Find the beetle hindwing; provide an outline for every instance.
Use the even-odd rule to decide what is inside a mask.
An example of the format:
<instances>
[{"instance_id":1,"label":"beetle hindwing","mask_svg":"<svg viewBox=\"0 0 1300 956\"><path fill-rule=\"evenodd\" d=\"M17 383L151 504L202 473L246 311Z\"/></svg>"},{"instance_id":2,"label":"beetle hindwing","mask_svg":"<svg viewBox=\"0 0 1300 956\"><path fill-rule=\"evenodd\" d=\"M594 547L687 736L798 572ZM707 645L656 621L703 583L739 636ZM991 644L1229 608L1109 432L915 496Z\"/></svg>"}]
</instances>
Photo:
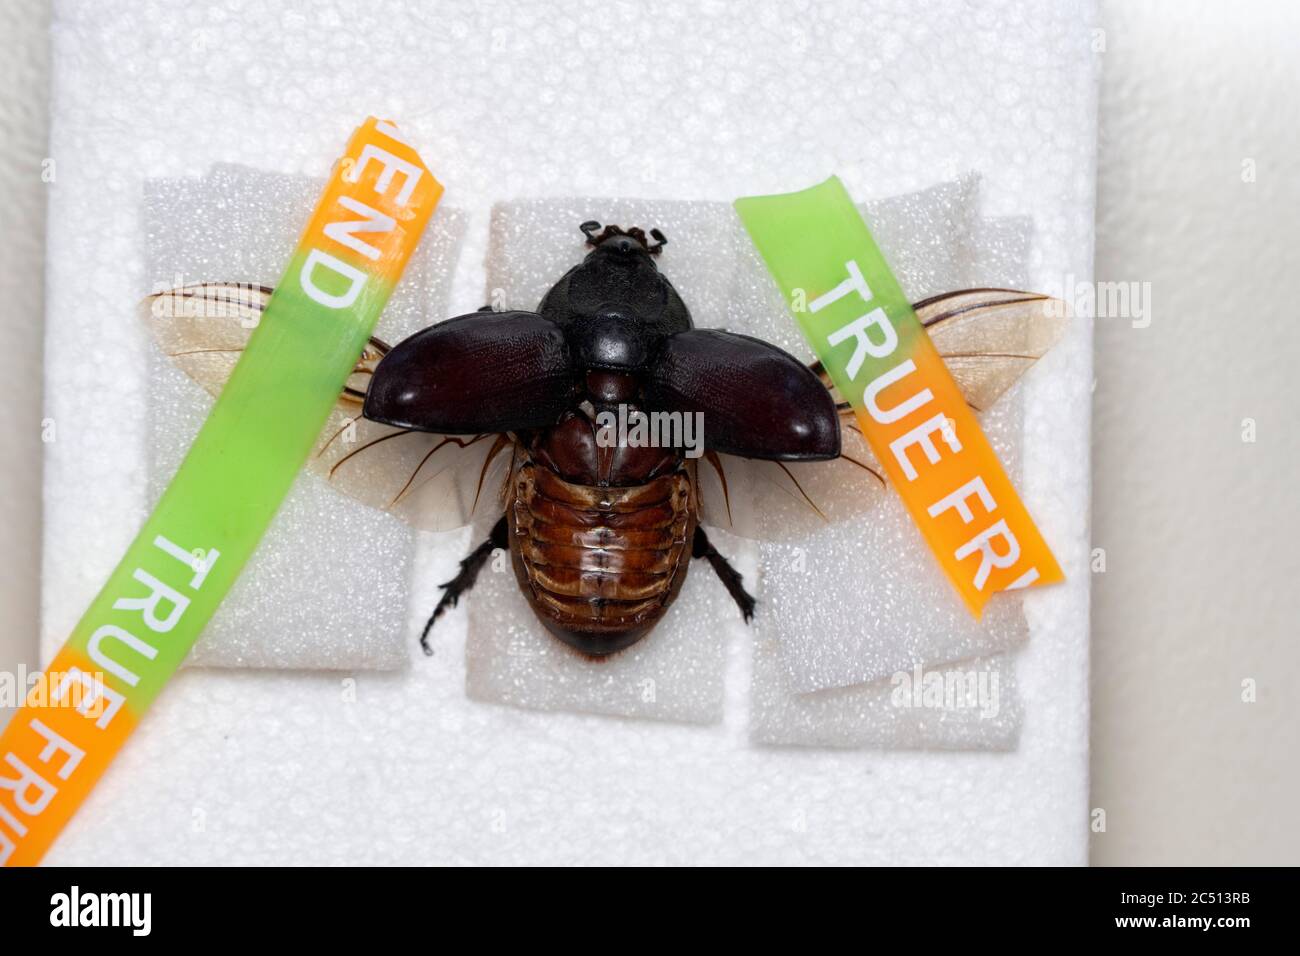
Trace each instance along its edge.
<instances>
[{"instance_id":1,"label":"beetle hindwing","mask_svg":"<svg viewBox=\"0 0 1300 956\"><path fill-rule=\"evenodd\" d=\"M875 492L885 488L884 471L860 431L853 410L843 402L818 362L811 367L835 400L841 422L841 454L839 460L827 464L761 461L724 454L710 456L698 467L702 523L758 540L795 540L826 525L862 517L880 507ZM1062 337L1069 321L1065 303L1037 293L1000 289L970 289L943 294L916 303L913 308L970 406L977 412L989 409Z\"/></svg>"},{"instance_id":2,"label":"beetle hindwing","mask_svg":"<svg viewBox=\"0 0 1300 956\"><path fill-rule=\"evenodd\" d=\"M374 369L390 348L378 339L370 340L307 461L308 469L326 478L334 487L364 503L389 512L416 527L437 532L464 526L479 516L498 513L503 505L506 480L515 449L513 436L490 432L458 436L413 430L370 421L362 416L362 407ZM180 287L148 297L141 303L141 316L160 349L181 370L214 397L219 395L260 319L273 290L259 285L213 282Z\"/></svg>"}]
</instances>

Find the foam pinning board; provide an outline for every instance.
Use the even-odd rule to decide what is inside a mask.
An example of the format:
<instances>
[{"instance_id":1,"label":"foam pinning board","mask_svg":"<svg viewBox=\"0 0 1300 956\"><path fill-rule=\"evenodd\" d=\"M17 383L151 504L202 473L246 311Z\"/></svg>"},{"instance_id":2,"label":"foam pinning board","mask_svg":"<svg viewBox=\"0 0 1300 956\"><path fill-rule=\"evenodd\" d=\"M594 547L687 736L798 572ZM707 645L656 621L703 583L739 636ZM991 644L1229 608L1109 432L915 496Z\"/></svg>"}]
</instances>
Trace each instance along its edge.
<instances>
[{"instance_id":1,"label":"foam pinning board","mask_svg":"<svg viewBox=\"0 0 1300 956\"><path fill-rule=\"evenodd\" d=\"M405 522L347 497L318 474L302 472L246 568L192 650L187 665L316 669L397 669L407 665L405 621L415 532ZM273 285L323 182L221 163L201 177L146 181L144 194L145 266L150 292L195 282L225 281ZM458 211L440 207L386 307L374 335L392 344L443 316L464 223ZM175 472L212 405L213 399L156 348L151 348L148 375L149 501L155 501Z\"/></svg>"},{"instance_id":2,"label":"foam pinning board","mask_svg":"<svg viewBox=\"0 0 1300 956\"><path fill-rule=\"evenodd\" d=\"M546 8L495 0L436 19L415 2L285 4L269 17L230 0L202 8L181 3L58 1L53 26L51 154L58 162L48 222L46 408L58 438L46 446L43 632L66 635L131 539L146 509L146 349L133 310L145 287L140 200L145 179L201 175L216 161L293 174L320 172L353 117L378 110L398 119L469 221L448 310L463 313L481 306L490 206L515 196L629 195L720 200L790 190L837 173L861 199L902 193L978 170L987 215L1032 216L1031 284L1091 277L1097 61L1089 46L1096 19L1093 2L980 8L949 0L925 8L835 0L798 10L783 2L664 8L630 26L615 8L568 2ZM1084 863L1087 843L1088 452L1091 327L1085 316L1027 378L1022 495L1066 570L1068 583L1025 598L1029 640L1015 662L1024 724L1016 750L1000 755L753 748L745 714L750 647L728 644L725 720L711 728L486 706L464 696L463 615L450 620L445 653L397 674L189 671L177 677L46 860L52 863L475 862ZM415 588L434 596L465 550L467 535L449 535L416 555ZM635 82L598 82L606 67ZM409 619L412 649L422 613Z\"/></svg>"}]
</instances>

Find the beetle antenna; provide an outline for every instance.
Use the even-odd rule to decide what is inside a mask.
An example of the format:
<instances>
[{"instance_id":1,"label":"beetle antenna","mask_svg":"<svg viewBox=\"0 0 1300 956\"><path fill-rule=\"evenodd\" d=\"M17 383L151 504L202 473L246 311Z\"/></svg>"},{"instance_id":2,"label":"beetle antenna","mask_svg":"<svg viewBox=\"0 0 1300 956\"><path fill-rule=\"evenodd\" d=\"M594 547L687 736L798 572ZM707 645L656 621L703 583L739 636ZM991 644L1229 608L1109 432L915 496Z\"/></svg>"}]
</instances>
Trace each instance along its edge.
<instances>
[{"instance_id":1,"label":"beetle antenna","mask_svg":"<svg viewBox=\"0 0 1300 956\"><path fill-rule=\"evenodd\" d=\"M580 230L586 238L586 243L592 245L596 245L596 240L593 234L601 228L601 224L595 220L588 220L580 225Z\"/></svg>"},{"instance_id":2,"label":"beetle antenna","mask_svg":"<svg viewBox=\"0 0 1300 956\"><path fill-rule=\"evenodd\" d=\"M661 251L662 247L666 245L668 241L661 231L657 228L652 228L649 233L651 238L655 240L655 245L647 245L647 251L653 255L658 255Z\"/></svg>"}]
</instances>

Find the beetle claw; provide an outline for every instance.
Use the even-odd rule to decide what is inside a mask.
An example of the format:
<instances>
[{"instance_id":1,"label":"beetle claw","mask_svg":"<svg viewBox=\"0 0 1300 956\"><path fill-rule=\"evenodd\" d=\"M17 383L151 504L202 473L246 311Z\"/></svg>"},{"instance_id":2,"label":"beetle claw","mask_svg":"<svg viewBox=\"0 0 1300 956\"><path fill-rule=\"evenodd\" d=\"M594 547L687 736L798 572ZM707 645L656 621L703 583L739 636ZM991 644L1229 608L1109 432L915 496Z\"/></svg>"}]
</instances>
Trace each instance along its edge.
<instances>
[{"instance_id":1,"label":"beetle claw","mask_svg":"<svg viewBox=\"0 0 1300 956\"><path fill-rule=\"evenodd\" d=\"M507 547L508 541L508 520L503 516L493 528L487 540L478 545L468 556L460 561L460 570L455 577L439 586L444 592L422 631L420 645L427 656L434 656L429 641L429 634L436 620L448 610L457 606L460 597L474 586L479 573L491 556L494 549Z\"/></svg>"},{"instance_id":2,"label":"beetle claw","mask_svg":"<svg viewBox=\"0 0 1300 956\"><path fill-rule=\"evenodd\" d=\"M743 587L743 577L712 545L703 529L697 525L692 546L692 557L706 559L723 584L726 589L741 611L744 620L747 624L752 620L757 602Z\"/></svg>"}]
</instances>

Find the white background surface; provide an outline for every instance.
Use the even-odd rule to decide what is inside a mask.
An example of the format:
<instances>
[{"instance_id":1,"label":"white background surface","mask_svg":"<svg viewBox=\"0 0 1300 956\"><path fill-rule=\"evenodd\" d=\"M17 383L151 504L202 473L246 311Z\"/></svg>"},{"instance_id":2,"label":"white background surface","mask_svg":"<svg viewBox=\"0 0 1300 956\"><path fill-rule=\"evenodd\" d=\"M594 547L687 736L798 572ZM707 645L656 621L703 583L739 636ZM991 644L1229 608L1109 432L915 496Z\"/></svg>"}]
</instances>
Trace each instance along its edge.
<instances>
[{"instance_id":1,"label":"white background surface","mask_svg":"<svg viewBox=\"0 0 1300 956\"><path fill-rule=\"evenodd\" d=\"M1093 838L1093 862L1298 862L1300 847L1290 816L1299 776L1292 761L1298 727L1286 693L1300 678L1296 636L1296 560L1289 548L1300 528L1290 480L1300 460L1291 412L1291 366L1300 352L1300 332L1290 311L1286 269L1296 270L1295 231L1300 205L1294 94L1300 86L1300 24L1287 3L1106 3L1097 269L1100 278L1153 283L1152 325L1136 330L1126 322L1098 320L1094 440L1094 544L1106 550L1107 572L1094 580L1093 804L1107 810L1107 831ZM46 55L42 4L0 3L0 28L8 40L0 105L4 253L0 273L6 393L0 437L4 463L0 518L12 557L0 584L6 630L0 637L0 666L35 657L39 539L39 337ZM1258 681L1258 703L1240 703L1240 684L1247 677ZM1256 419L1258 442L1241 443L1241 420ZM1256 182L1240 179L1244 159L1256 160Z\"/></svg>"},{"instance_id":2,"label":"white background surface","mask_svg":"<svg viewBox=\"0 0 1300 956\"><path fill-rule=\"evenodd\" d=\"M819 181L833 168L857 196L889 195L979 169L986 212L1033 214L1037 226L1028 282L1038 288L1062 273L1091 276L1098 68L1093 0L972 7L963 0L932 0L925 20L897 0L829 0L792 15L786 0L728 4L663 3L645 18L626 6L566 0L541 14L525 0L431 7L404 0L284 0L280 3L62 0L54 4L50 151L60 164L47 213L45 407L59 434L45 449L42 635L67 634L137 530L145 509L147 352L133 303L159 280L141 262L140 194L149 176L196 175L217 159L291 172L317 172L337 155L339 136L367 111L393 112L470 218L448 310L464 314L484 302L487 207L502 196L629 195L723 199ZM192 671L176 678L53 849L49 862L361 862L1085 862L1087 855L1088 455L1092 328L1085 311L1027 379L1023 495L1068 578L1025 598L1031 638L1017 658L1017 689L1029 716L1015 751L997 755L756 748L746 740L750 636L729 642L724 722L707 730L479 705L464 694L464 614L447 619L438 655L396 675L355 675ZM412 582L413 618L465 552L446 538L420 549ZM384 50L382 72L356 70ZM215 220L212 241L229 241Z\"/></svg>"},{"instance_id":3,"label":"white background surface","mask_svg":"<svg viewBox=\"0 0 1300 956\"><path fill-rule=\"evenodd\" d=\"M1096 270L1099 278L1152 283L1152 324L1141 330L1122 320L1096 321L1093 544L1106 550L1107 572L1093 577L1093 805L1107 809L1107 831L1091 842L1094 863L1300 863L1300 829L1295 822L1300 726L1292 693L1300 684L1300 509L1295 488L1300 446L1296 417L1296 363L1300 358L1300 320L1294 303L1300 244L1300 6L1282 2L1107 2ZM1257 703L1241 702L1242 680L1257 681ZM1244 418L1256 419L1257 442L1241 442ZM1242 182L1243 160L1255 161L1256 182Z\"/></svg>"}]
</instances>

